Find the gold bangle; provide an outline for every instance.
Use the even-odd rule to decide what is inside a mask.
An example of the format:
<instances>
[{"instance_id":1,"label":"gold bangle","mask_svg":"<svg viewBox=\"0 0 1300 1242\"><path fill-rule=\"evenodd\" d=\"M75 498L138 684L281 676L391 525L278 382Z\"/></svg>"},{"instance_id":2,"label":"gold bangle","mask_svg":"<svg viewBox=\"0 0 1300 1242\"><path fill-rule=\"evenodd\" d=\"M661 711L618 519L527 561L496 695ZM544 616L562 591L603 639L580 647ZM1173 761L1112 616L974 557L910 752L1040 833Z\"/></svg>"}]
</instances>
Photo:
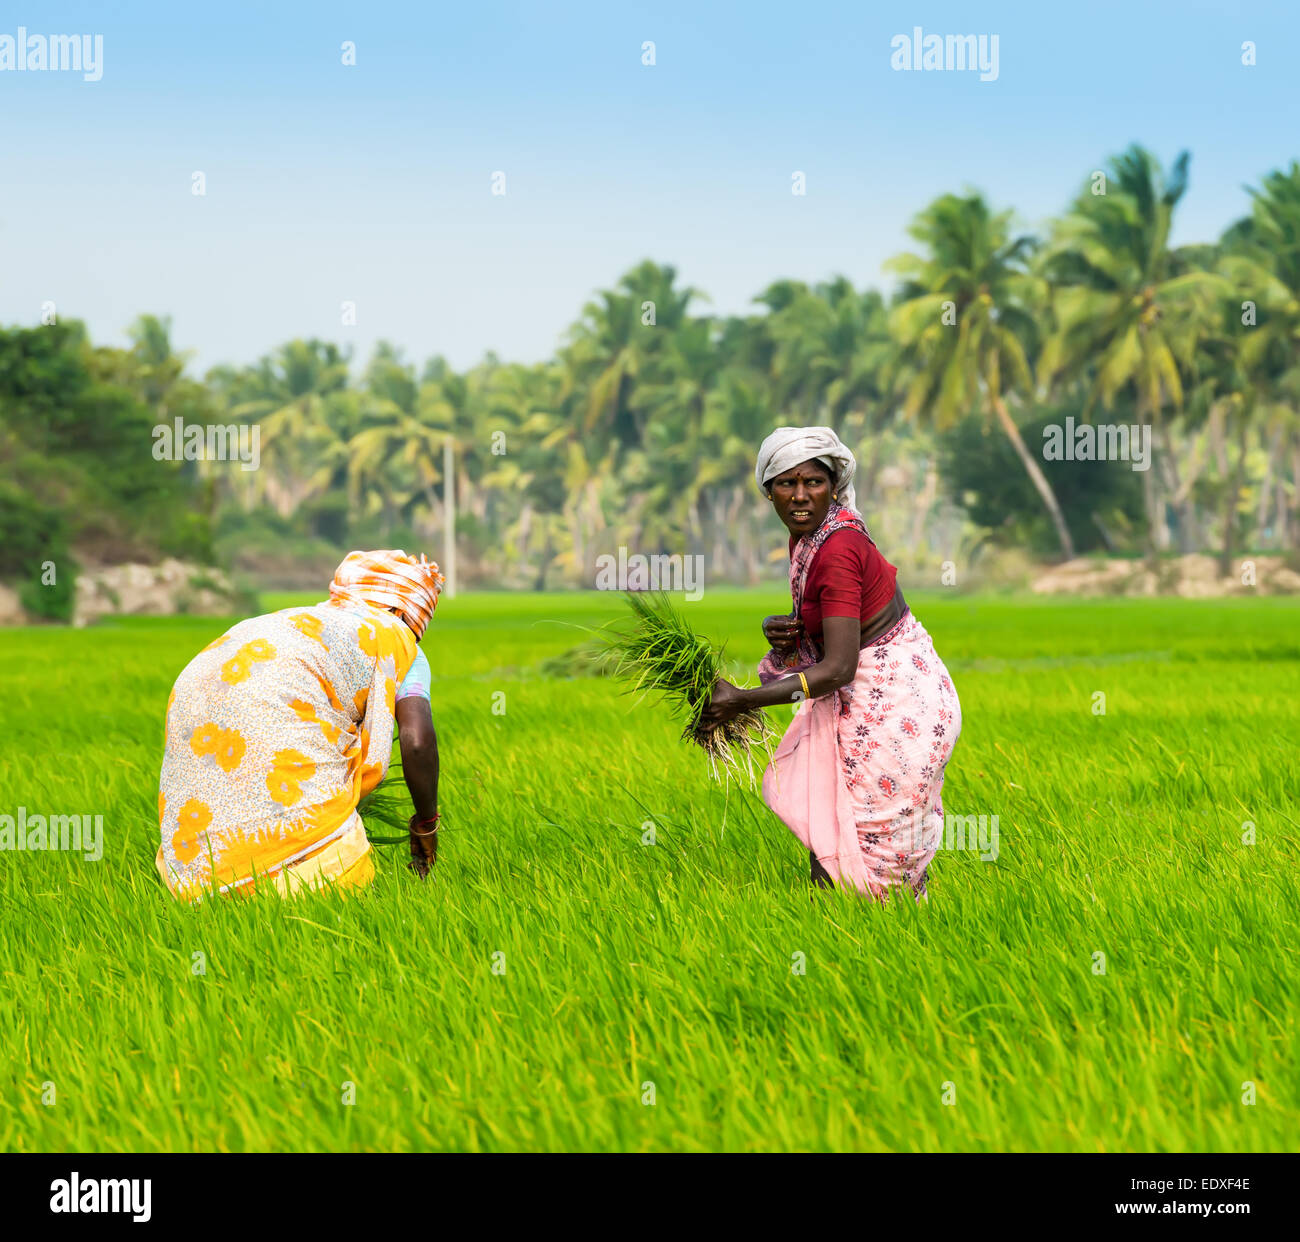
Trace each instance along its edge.
<instances>
[{"instance_id":1,"label":"gold bangle","mask_svg":"<svg viewBox=\"0 0 1300 1242\"><path fill-rule=\"evenodd\" d=\"M414 814L408 822L408 831L413 837L424 838L436 835L440 819L440 813L436 813L433 817L417 821ZM431 823L435 826L427 832L420 832L419 828Z\"/></svg>"},{"instance_id":2,"label":"gold bangle","mask_svg":"<svg viewBox=\"0 0 1300 1242\"><path fill-rule=\"evenodd\" d=\"M802 686L804 698L806 699L811 697L806 677L804 673L801 670L798 675L800 679Z\"/></svg>"}]
</instances>

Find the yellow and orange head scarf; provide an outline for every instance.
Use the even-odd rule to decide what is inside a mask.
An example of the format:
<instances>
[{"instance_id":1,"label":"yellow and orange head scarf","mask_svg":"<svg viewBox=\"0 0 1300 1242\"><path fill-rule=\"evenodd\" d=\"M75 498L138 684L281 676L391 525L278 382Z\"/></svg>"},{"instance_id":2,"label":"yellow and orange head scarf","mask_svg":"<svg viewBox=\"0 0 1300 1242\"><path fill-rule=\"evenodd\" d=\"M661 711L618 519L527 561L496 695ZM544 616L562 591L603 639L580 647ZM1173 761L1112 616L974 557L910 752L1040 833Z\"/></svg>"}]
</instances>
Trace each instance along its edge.
<instances>
[{"instance_id":1,"label":"yellow and orange head scarf","mask_svg":"<svg viewBox=\"0 0 1300 1242\"><path fill-rule=\"evenodd\" d=\"M428 561L422 553L418 560L400 550L351 551L339 566L330 585L331 603L361 603L380 608L396 608L419 641L433 616L444 581L436 563Z\"/></svg>"}]
</instances>

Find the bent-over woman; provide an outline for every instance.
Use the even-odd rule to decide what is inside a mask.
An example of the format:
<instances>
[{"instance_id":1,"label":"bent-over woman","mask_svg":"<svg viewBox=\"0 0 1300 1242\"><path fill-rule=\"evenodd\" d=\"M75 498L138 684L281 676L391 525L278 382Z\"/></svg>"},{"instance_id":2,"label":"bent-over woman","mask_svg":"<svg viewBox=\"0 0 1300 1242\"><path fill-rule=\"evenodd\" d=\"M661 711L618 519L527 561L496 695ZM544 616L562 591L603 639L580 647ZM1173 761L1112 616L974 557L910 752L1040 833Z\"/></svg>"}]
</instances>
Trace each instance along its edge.
<instances>
[{"instance_id":1,"label":"bent-over woman","mask_svg":"<svg viewBox=\"0 0 1300 1242\"><path fill-rule=\"evenodd\" d=\"M389 766L396 718L405 778L415 811L409 823L412 868L423 878L436 860L438 753L430 706L430 669L417 645L433 615L443 580L435 564L395 550L350 553L336 570L327 602L246 619L209 645L182 671L169 697L158 807L161 842L155 865L174 896L194 902L211 893L232 894L267 888L283 896L328 883L342 889L365 887L375 875L369 844L356 806L382 780Z\"/></svg>"},{"instance_id":2,"label":"bent-over woman","mask_svg":"<svg viewBox=\"0 0 1300 1242\"><path fill-rule=\"evenodd\" d=\"M758 667L761 686L744 690L720 679L702 720L706 728L724 722L745 709L795 702L800 706L763 778L763 796L768 805L809 849L814 883L846 885L881 899L902 887L919 899L926 895L927 867L942 842L944 823L941 795L945 768L961 728L960 706L953 684L924 627L909 611L892 566L876 548L857 509L852 481L857 465L853 454L828 427L783 428L766 438L759 451L755 479L790 532L792 615L765 618L762 630L772 647Z\"/></svg>"}]
</instances>

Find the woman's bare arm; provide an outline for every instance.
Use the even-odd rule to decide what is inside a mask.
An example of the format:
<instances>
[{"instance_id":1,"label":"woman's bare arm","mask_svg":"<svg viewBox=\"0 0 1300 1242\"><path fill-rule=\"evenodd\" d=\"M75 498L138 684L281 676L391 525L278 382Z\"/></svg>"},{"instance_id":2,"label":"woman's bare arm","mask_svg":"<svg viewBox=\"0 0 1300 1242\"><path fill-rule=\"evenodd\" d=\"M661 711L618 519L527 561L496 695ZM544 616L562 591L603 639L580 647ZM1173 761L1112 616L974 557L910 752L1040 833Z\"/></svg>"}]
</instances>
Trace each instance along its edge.
<instances>
[{"instance_id":1,"label":"woman's bare arm","mask_svg":"<svg viewBox=\"0 0 1300 1242\"><path fill-rule=\"evenodd\" d=\"M816 698L839 689L853 680L858 666L861 621L856 617L825 617L823 625L824 654L821 661L804 671L808 686L808 697ZM803 683L797 673L754 688L740 689L723 680L719 681L711 701L704 710L700 724L707 729L723 723L745 710L793 702L804 697Z\"/></svg>"},{"instance_id":2,"label":"woman's bare arm","mask_svg":"<svg viewBox=\"0 0 1300 1242\"><path fill-rule=\"evenodd\" d=\"M429 701L419 696L410 696L396 702L396 716L404 778L411 796L415 814L410 822L412 866L423 878L436 860L437 839L435 823L421 822L433 820L438 813L437 802L439 771L438 745Z\"/></svg>"},{"instance_id":3,"label":"woman's bare arm","mask_svg":"<svg viewBox=\"0 0 1300 1242\"><path fill-rule=\"evenodd\" d=\"M804 672L809 688L809 697L819 697L839 689L853 680L857 670L859 653L860 620L856 617L832 617L823 618L823 659ZM804 693L800 677L796 674L741 692L746 700L746 707L771 706L793 701Z\"/></svg>"}]
</instances>

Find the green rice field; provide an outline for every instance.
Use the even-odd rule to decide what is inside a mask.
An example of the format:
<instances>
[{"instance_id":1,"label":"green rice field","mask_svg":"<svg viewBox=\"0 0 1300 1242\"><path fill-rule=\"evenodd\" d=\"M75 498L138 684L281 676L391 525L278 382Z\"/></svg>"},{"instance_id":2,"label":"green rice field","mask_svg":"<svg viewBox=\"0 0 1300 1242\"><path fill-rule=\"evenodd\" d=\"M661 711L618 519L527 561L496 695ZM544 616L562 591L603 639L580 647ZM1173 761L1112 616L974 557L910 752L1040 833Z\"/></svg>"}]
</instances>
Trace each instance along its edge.
<instances>
[{"instance_id":1,"label":"green rice field","mask_svg":"<svg viewBox=\"0 0 1300 1242\"><path fill-rule=\"evenodd\" d=\"M954 677L965 718L944 791L949 814L998 816L997 859L968 848L942 850L931 867L929 905L877 904L809 886L807 855L748 788L719 788L663 710L620 694L618 685L551 662L625 607L616 595L467 595L444 601L422 644L433 666L445 828L434 882L415 880L400 847L379 847L376 883L361 896L175 905L153 870L164 707L175 675L228 621L195 618L129 619L88 630L37 628L0 633L0 677L12 708L0 757L0 814L102 814L103 860L67 853L0 852L0 1149L19 1150L827 1151L1293 1151L1300 1127L1297 912L1300 908L1300 599L1068 601L934 593L910 598ZM727 645L739 677L761 656L760 618L790 606L777 583L768 591L713 591L685 609L695 627ZM309 598L264 597L267 610Z\"/></svg>"}]
</instances>

